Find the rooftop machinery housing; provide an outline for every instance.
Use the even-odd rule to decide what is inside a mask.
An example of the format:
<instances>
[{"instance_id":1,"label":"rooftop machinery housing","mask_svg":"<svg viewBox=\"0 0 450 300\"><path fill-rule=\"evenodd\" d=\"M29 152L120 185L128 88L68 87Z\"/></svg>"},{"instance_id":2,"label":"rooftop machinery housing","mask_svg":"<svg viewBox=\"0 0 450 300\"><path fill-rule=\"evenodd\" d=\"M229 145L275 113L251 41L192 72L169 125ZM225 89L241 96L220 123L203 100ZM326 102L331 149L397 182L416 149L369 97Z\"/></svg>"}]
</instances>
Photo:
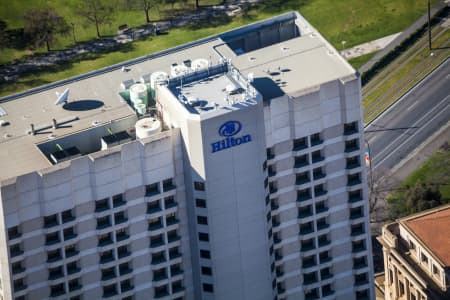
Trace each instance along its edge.
<instances>
[{"instance_id":1,"label":"rooftop machinery housing","mask_svg":"<svg viewBox=\"0 0 450 300\"><path fill-rule=\"evenodd\" d=\"M320 34L298 13L292 12L119 65L48 86L44 89L0 99L0 217L0 296L6 299L250 299L372 299L374 295L365 168L361 163L364 148L359 75Z\"/></svg>"}]
</instances>

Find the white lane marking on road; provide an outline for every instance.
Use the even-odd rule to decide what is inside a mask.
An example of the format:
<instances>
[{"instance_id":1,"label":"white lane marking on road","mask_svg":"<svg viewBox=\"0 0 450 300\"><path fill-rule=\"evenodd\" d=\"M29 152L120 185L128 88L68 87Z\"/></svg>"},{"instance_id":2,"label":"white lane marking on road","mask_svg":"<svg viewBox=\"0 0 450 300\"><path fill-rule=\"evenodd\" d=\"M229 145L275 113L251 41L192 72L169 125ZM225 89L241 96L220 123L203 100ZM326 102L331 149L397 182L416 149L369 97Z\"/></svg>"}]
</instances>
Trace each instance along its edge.
<instances>
[{"instance_id":1,"label":"white lane marking on road","mask_svg":"<svg viewBox=\"0 0 450 300\"><path fill-rule=\"evenodd\" d=\"M388 154L379 162L372 168L375 169L380 165L387 159L397 151L394 151L398 149L400 148L405 144L408 142L416 135L421 131L426 128L429 123L430 123L440 115L440 114L445 113L446 113L446 111L450 106L450 104L447 104L445 108L440 110L434 117L429 120L424 124L415 132L412 134L404 141L392 151ZM448 95L445 99L449 97Z\"/></svg>"},{"instance_id":2,"label":"white lane marking on road","mask_svg":"<svg viewBox=\"0 0 450 300\"><path fill-rule=\"evenodd\" d=\"M368 124L365 125L365 130L369 130L372 124L376 123L376 121L381 119L392 110L405 99L413 92L417 89L423 85L425 85L429 79L430 78L442 68L447 65L450 61L448 58L443 62L441 64L425 77L417 84L408 91L395 102L385 110Z\"/></svg>"},{"instance_id":3,"label":"white lane marking on road","mask_svg":"<svg viewBox=\"0 0 450 300\"><path fill-rule=\"evenodd\" d=\"M410 127L414 127L424 119L428 117L428 115L433 113L435 111L433 110L439 109L439 106L447 100L450 96L450 95L449 95L439 102L438 101L437 105L432 108L433 109L429 111L419 119L410 126ZM384 152L389 150L388 148L393 144L394 144L400 139L404 137L402 136L410 131L409 129L404 132L404 133L400 135L390 143L384 147L384 149L380 152L373 156L373 160L375 160L377 156L378 157ZM437 116L439 115L439 111L435 116L429 120L433 120ZM411 136L412 136L415 134L413 133ZM419 130L415 131L418 132ZM423 127L424 126L420 127L423 128Z\"/></svg>"},{"instance_id":4,"label":"white lane marking on road","mask_svg":"<svg viewBox=\"0 0 450 300\"><path fill-rule=\"evenodd\" d=\"M407 111L409 111L414 108L414 106L418 104L419 102L417 99L414 103L407 108Z\"/></svg>"}]
</instances>

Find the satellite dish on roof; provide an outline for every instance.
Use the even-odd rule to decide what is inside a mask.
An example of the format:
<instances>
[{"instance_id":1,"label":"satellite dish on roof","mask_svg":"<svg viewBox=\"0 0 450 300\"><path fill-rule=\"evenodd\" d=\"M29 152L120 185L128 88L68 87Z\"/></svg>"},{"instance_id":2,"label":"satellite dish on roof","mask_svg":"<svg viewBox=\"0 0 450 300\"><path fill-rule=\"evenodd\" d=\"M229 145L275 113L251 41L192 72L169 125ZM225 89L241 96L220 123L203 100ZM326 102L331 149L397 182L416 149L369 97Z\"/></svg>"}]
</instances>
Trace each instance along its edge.
<instances>
[{"instance_id":1,"label":"satellite dish on roof","mask_svg":"<svg viewBox=\"0 0 450 300\"><path fill-rule=\"evenodd\" d=\"M54 104L57 105L59 105L67 101L68 100L69 92L70 91L68 87L60 96L58 92L55 93L58 95L58 99L56 100Z\"/></svg>"}]
</instances>

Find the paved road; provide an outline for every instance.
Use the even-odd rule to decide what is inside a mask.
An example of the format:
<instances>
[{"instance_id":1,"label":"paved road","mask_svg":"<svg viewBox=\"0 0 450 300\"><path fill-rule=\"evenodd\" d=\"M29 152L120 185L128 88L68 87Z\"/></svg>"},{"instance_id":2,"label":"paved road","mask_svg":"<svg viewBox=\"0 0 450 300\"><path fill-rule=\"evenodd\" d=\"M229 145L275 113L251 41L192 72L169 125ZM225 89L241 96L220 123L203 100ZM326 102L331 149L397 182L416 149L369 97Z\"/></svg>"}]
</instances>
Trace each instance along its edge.
<instances>
[{"instance_id":1,"label":"paved road","mask_svg":"<svg viewBox=\"0 0 450 300\"><path fill-rule=\"evenodd\" d=\"M389 173L393 167L409 154L419 145L450 120L450 59L447 59L441 66L434 71L413 89L403 97L394 105L368 126L365 130L366 134L366 139L370 147L372 160L372 170L374 173L383 174Z\"/></svg>"}]
</instances>

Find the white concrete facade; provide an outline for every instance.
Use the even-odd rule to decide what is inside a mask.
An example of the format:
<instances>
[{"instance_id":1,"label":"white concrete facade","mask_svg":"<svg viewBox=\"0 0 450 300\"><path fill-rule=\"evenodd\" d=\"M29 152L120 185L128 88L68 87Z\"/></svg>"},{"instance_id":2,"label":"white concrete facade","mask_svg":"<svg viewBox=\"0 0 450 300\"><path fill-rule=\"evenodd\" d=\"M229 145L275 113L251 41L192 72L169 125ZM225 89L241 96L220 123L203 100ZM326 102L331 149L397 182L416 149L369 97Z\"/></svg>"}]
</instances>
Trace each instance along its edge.
<instances>
[{"instance_id":1,"label":"white concrete facade","mask_svg":"<svg viewBox=\"0 0 450 300\"><path fill-rule=\"evenodd\" d=\"M135 65L135 70L167 70L171 63L183 61L189 55L209 56L206 69L170 79L155 86L154 109L164 125L163 131L144 139L138 139L101 151L91 141L107 131L125 130L133 135L132 123L138 118L124 103L119 106L122 114L109 121L102 111L98 111L99 126L92 128L92 115L80 117L84 127L48 141L39 136L26 136L20 141L41 156L39 166L48 163L48 168L37 167L31 174L28 166L17 168L8 176L1 176L0 269L1 282L0 297L19 299L248 299L372 299L374 294L366 175L362 164L363 140L360 79L357 74L315 30L298 13L292 13L215 36ZM70 146L71 141L82 142L83 156L52 165L45 160L49 150L59 145ZM301 68L315 62L322 68L308 72ZM89 97L89 89L80 98Z\"/></svg>"}]
</instances>

